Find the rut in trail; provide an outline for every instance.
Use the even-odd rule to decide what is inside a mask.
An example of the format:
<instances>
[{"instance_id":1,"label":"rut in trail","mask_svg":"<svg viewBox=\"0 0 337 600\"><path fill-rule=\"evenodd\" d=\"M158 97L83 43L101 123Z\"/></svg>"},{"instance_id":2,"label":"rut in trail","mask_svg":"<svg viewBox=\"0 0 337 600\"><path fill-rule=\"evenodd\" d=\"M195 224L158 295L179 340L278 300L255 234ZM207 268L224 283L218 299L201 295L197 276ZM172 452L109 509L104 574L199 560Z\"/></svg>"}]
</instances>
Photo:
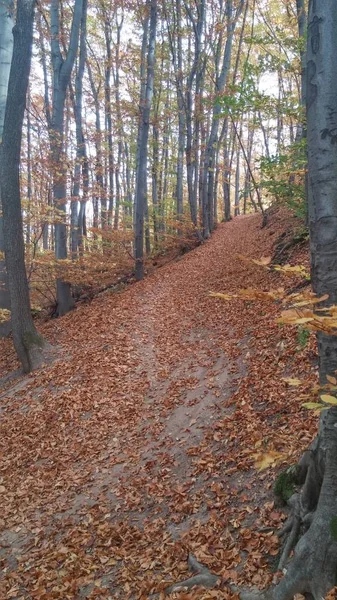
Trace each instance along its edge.
<instances>
[{"instance_id":1,"label":"rut in trail","mask_svg":"<svg viewBox=\"0 0 337 600\"><path fill-rule=\"evenodd\" d=\"M285 463L294 462L315 431L315 418L298 412L298 399L281 378L293 372L316 372L310 345L299 351L296 334L274 325L278 306L236 301L227 304L209 297L209 291L233 292L245 286L266 289L283 285L281 276L238 260L238 253L258 258L272 253L272 246L289 223L289 217L278 213L263 230L260 216L243 217L219 226L212 239L194 251L117 294L105 294L61 319L45 324L43 332L50 342L60 344L63 358L15 384L1 395L1 522L0 553L2 571L0 597L21 599L114 598L146 598L175 581L186 578L188 551L223 579L216 598L229 598L225 582L233 581L266 585L271 581L270 563L279 550L275 531L283 517L279 509L274 507L271 488L274 472L255 473L253 454L268 446L285 454ZM2 342L2 350L8 352L4 367L16 367L7 342ZM194 597L206 598L205 591L197 590Z\"/></svg>"}]
</instances>

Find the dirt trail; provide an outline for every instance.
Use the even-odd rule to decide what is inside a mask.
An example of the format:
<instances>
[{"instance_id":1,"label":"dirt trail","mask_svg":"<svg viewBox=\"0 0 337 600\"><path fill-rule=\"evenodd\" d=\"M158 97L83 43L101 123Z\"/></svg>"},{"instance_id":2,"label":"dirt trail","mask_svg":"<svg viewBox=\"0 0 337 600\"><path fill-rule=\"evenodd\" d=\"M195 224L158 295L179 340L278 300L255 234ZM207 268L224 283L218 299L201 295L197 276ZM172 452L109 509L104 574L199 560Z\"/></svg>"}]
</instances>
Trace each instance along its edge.
<instances>
[{"instance_id":1,"label":"dirt trail","mask_svg":"<svg viewBox=\"0 0 337 600\"><path fill-rule=\"evenodd\" d=\"M120 293L101 296L67 316L45 326L45 336L61 345L63 358L7 389L0 398L1 419L0 522L1 598L31 599L104 598L147 598L172 581L186 577L186 557L189 549L223 579L217 598L227 598L226 581L235 580L264 584L271 578L263 555L277 553L277 541L272 531L282 516L274 509L270 489L270 475L256 476L251 453L272 438L279 451L290 446L294 456L305 442L303 415L292 421L297 407L280 378L291 369L308 369L309 351L298 353L294 334L284 334L273 324L277 308L238 303L229 305L208 297L208 291L232 291L245 286L271 287L273 281L267 273L238 261L236 254L269 255L273 244L289 217L274 217L272 225L261 231L259 216L239 218L220 227L206 244ZM198 589L192 597L211 597ZM287 347L287 363L281 355Z\"/></svg>"}]
</instances>

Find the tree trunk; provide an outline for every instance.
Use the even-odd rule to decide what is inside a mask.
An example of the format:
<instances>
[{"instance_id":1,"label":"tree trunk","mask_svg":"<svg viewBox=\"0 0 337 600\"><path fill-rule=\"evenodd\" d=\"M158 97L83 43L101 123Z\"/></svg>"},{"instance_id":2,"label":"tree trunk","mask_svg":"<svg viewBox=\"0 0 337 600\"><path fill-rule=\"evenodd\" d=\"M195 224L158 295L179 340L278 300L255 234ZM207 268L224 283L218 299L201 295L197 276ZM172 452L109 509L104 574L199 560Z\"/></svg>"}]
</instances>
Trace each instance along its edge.
<instances>
[{"instance_id":1,"label":"tree trunk","mask_svg":"<svg viewBox=\"0 0 337 600\"><path fill-rule=\"evenodd\" d=\"M238 142L237 144L236 166L235 181L235 207L234 212L235 216L239 216L240 214L240 147Z\"/></svg>"},{"instance_id":2,"label":"tree trunk","mask_svg":"<svg viewBox=\"0 0 337 600\"><path fill-rule=\"evenodd\" d=\"M111 67L112 63L111 44L111 35L112 35L110 23L110 15L105 15L104 30L105 35L106 53L105 86L105 113L106 131L108 146L108 170L109 192L108 202L107 221L104 227L112 228L112 219L114 200L114 156L113 147L112 124L111 88Z\"/></svg>"},{"instance_id":3,"label":"tree trunk","mask_svg":"<svg viewBox=\"0 0 337 600\"><path fill-rule=\"evenodd\" d=\"M214 211L213 207L214 197L214 179L216 151L218 137L219 123L219 118L222 109L218 100L214 105L211 127L207 142L204 159L204 169L202 193L203 225L204 236L207 240L214 227ZM241 13L243 6L243 1L241 1L235 13L232 6L232 0L227 0L227 35L224 53L220 72L216 79L216 85L215 94L222 94L226 84L230 66L232 51L233 36L234 34L236 23Z\"/></svg>"},{"instance_id":4,"label":"tree trunk","mask_svg":"<svg viewBox=\"0 0 337 600\"><path fill-rule=\"evenodd\" d=\"M337 79L335 75L335 59L337 48L337 3L333 0L309 0L307 60L307 123L308 145L308 200L313 291L319 295L328 294L327 306L336 305L337 301L337 129ZM297 531L306 533L299 539L285 577L275 589L263 594L242 595L243 598L271 598L275 600L292 600L296 593L304 594L307 599L322 600L336 584L337 560L337 538L335 528L337 512L337 407L322 411L318 436L299 463L299 483L303 483L302 491L291 501L295 508L292 531L297 520ZM337 337L318 333L318 342L320 382L327 383L327 375L335 376L337 368Z\"/></svg>"},{"instance_id":5,"label":"tree trunk","mask_svg":"<svg viewBox=\"0 0 337 600\"><path fill-rule=\"evenodd\" d=\"M71 247L72 259L76 258L79 247L82 246L83 228L83 221L85 210L85 203L87 199L88 179L88 163L82 118L83 79L86 61L86 31L87 9L87 0L83 0L83 9L81 22L80 45L78 67L75 79L75 93L70 86L71 96L75 118L76 136L76 155L74 175L74 182L71 201ZM80 201L81 176L82 174L82 182L83 196ZM80 212L78 212L78 206L80 202Z\"/></svg>"},{"instance_id":6,"label":"tree trunk","mask_svg":"<svg viewBox=\"0 0 337 600\"><path fill-rule=\"evenodd\" d=\"M83 0L75 0L75 4L68 50L64 59L61 53L60 46L59 0L51 0L51 48L53 72L53 95L52 118L50 133L52 160L54 172L53 182L54 204L62 218L55 225L55 250L56 260L62 260L67 258L66 198L66 169L64 157L64 113L66 94L78 48L81 21L83 10ZM73 308L73 302L70 284L59 277L57 283L57 313L60 317Z\"/></svg>"},{"instance_id":7,"label":"tree trunk","mask_svg":"<svg viewBox=\"0 0 337 600\"><path fill-rule=\"evenodd\" d=\"M13 55L10 72L2 141L0 162L1 180L1 194L3 206L4 236L8 282L11 304L11 311L14 345L19 359L22 364L24 372L28 372L40 364L42 357L43 341L35 328L31 314L28 284L26 275L19 173L23 123L30 68L33 38L34 6L34 0L18 0L16 22L13 32L14 40Z\"/></svg>"},{"instance_id":8,"label":"tree trunk","mask_svg":"<svg viewBox=\"0 0 337 600\"><path fill-rule=\"evenodd\" d=\"M11 65L13 46L13 38L12 31L14 24L12 13L13 9L13 4L12 0L3 0L0 4L0 140L2 139L8 88L8 82ZM4 244L3 221L1 206L1 191L0 193L0 286L0 309L10 310L10 301L4 256L3 256L5 248ZM8 335L11 329L10 321L0 324L0 337Z\"/></svg>"},{"instance_id":9,"label":"tree trunk","mask_svg":"<svg viewBox=\"0 0 337 600\"><path fill-rule=\"evenodd\" d=\"M95 177L96 183L95 194L93 200L93 225L94 229L98 229L99 225L99 202L101 209L101 227L105 226L106 222L106 192L104 186L103 170L102 147L102 135L101 126L100 105L99 92L96 86L92 71L90 64L90 61L87 61L87 68L89 80L94 102L95 110ZM93 237L97 238L97 234L95 232Z\"/></svg>"},{"instance_id":10,"label":"tree trunk","mask_svg":"<svg viewBox=\"0 0 337 600\"><path fill-rule=\"evenodd\" d=\"M153 91L154 73L156 32L157 16L157 4L156 0L150 0L147 5L150 10L150 17L149 38L147 60L147 72L146 81L145 100L141 109L141 115L139 127L139 135L138 140L139 146L138 153L137 176L135 198L135 270L137 280L143 279L144 273L144 221L146 205L147 183L147 172L148 142L150 122L150 114Z\"/></svg>"},{"instance_id":11,"label":"tree trunk","mask_svg":"<svg viewBox=\"0 0 337 600\"><path fill-rule=\"evenodd\" d=\"M300 43L304 43L307 27L307 18L306 11L305 0L296 0L297 17L298 27L298 32L300 40ZM304 47L300 49L301 67L301 94L300 103L304 111L306 104L306 53ZM297 127L296 137L296 141L300 141L300 140L305 134L305 129L303 123L303 119L301 119Z\"/></svg>"}]
</instances>

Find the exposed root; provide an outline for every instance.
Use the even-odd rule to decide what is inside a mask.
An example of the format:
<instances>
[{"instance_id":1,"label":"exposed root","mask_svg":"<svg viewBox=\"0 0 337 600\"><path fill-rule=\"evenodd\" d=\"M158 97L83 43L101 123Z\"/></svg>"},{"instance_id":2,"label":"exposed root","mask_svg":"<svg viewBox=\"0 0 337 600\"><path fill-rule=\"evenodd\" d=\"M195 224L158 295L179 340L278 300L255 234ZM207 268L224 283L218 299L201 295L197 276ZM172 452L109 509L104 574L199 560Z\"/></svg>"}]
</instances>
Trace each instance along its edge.
<instances>
[{"instance_id":1,"label":"exposed root","mask_svg":"<svg viewBox=\"0 0 337 600\"><path fill-rule=\"evenodd\" d=\"M301 228L296 230L291 230L283 233L279 238L276 244L272 261L273 264L278 264L282 265L289 261L290 254L292 249L299 244L306 243L308 238L308 232L305 228Z\"/></svg>"},{"instance_id":2,"label":"exposed root","mask_svg":"<svg viewBox=\"0 0 337 600\"><path fill-rule=\"evenodd\" d=\"M219 577L211 573L208 568L203 565L197 561L195 557L190 553L188 557L188 566L190 571L196 574L191 577L181 582L176 583L172 585L165 590L165 595L186 590L196 586L199 586L210 589L216 586L220 579Z\"/></svg>"},{"instance_id":3,"label":"exposed root","mask_svg":"<svg viewBox=\"0 0 337 600\"><path fill-rule=\"evenodd\" d=\"M333 407L321 415L319 434L309 450L303 456L298 466L298 483L303 485L301 492L292 496L288 503L292 510L292 514L278 536L289 533L282 554L279 565L280 570L287 568L285 575L278 585L266 591L249 591L240 593L241 600L292 600L296 594L302 594L308 600L323 600L336 583L337 567L337 537L331 526L337 520L337 408ZM296 543L294 554L287 566L289 557Z\"/></svg>"},{"instance_id":4,"label":"exposed root","mask_svg":"<svg viewBox=\"0 0 337 600\"><path fill-rule=\"evenodd\" d=\"M294 516L290 533L288 537L285 545L282 552L280 560L278 566L278 570L282 571L284 568L291 552L297 543L300 532L300 527L301 525L300 516L298 512Z\"/></svg>"},{"instance_id":5,"label":"exposed root","mask_svg":"<svg viewBox=\"0 0 337 600\"><path fill-rule=\"evenodd\" d=\"M278 531L277 536L281 538L283 536L291 531L293 526L293 516L289 517L283 527Z\"/></svg>"}]
</instances>

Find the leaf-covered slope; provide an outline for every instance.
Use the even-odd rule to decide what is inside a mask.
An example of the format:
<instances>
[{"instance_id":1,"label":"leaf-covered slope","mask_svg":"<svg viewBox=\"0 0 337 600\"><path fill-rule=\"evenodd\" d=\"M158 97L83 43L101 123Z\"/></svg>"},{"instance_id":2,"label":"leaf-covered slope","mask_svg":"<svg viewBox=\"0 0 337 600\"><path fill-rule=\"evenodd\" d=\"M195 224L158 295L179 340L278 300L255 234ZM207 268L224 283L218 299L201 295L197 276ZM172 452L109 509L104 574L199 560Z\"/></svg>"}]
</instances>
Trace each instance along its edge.
<instances>
[{"instance_id":1,"label":"leaf-covered slope","mask_svg":"<svg viewBox=\"0 0 337 600\"><path fill-rule=\"evenodd\" d=\"M229 293L249 286L265 290L283 285L294 286L294 280L283 280L281 275L238 259L237 254L258 258L269 255L281 232L293 225L288 216L277 213L266 228L260 229L260 216L242 217L219 227L210 241L174 263L157 270L153 275L117 294L103 295L65 317L44 326L46 336L61 347L59 359L6 390L1 397L0 468L1 535L0 556L4 575L0 584L0 597L49 599L84 598L144 598L187 576L187 556L190 551L222 579L215 598L231 598L225 584L231 581L267 585L272 576L269 566L278 552L277 528L284 516L274 505L271 491L275 470L255 471L256 456L284 456L284 464L293 463L315 433L316 416L300 408L298 387L292 388L281 378L306 378L308 388L317 375L312 339L304 349L296 331L274 323L280 309L277 304L237 299L226 303L209 296L209 291ZM191 592L189 598L211 598L213 592L198 589ZM4 368L15 364L7 342L2 342L2 349L7 351Z\"/></svg>"}]
</instances>

